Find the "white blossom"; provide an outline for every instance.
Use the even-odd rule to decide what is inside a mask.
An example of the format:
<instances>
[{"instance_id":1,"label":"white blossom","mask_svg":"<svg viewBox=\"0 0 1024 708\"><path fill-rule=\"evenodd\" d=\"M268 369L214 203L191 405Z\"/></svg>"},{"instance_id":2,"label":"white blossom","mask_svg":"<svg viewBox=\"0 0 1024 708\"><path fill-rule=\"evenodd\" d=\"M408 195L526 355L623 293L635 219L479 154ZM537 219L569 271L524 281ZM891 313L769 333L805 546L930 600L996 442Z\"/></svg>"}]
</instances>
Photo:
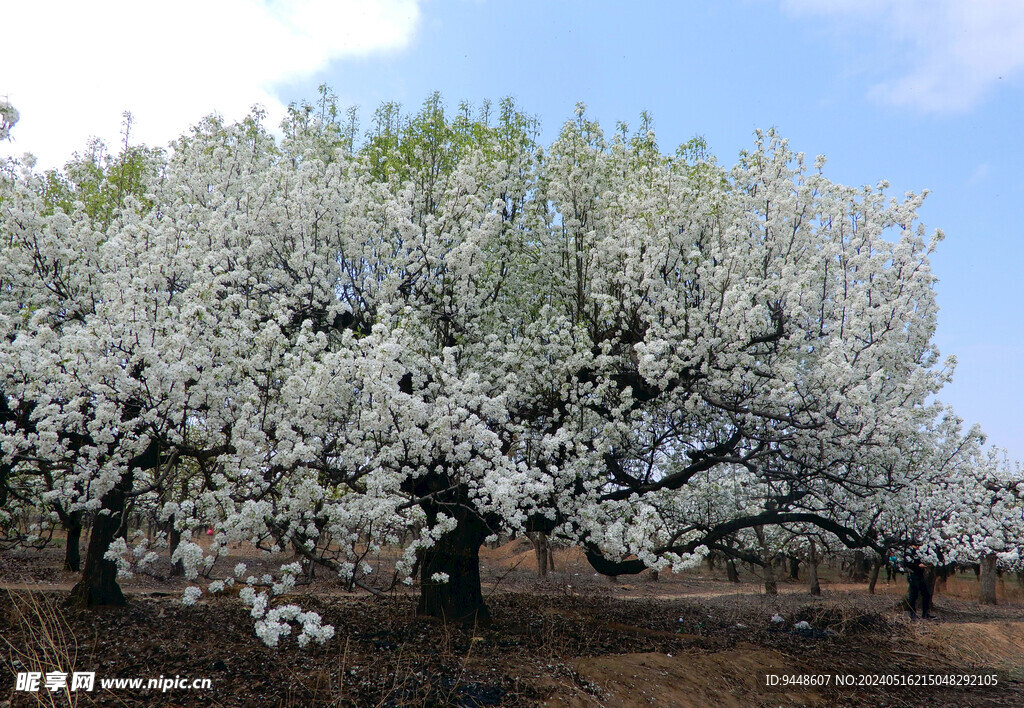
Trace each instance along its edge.
<instances>
[{"instance_id":1,"label":"white blossom","mask_svg":"<svg viewBox=\"0 0 1024 708\"><path fill-rule=\"evenodd\" d=\"M200 587L191 586L186 588L183 594L182 603L185 606L190 606L194 605L203 592Z\"/></svg>"}]
</instances>

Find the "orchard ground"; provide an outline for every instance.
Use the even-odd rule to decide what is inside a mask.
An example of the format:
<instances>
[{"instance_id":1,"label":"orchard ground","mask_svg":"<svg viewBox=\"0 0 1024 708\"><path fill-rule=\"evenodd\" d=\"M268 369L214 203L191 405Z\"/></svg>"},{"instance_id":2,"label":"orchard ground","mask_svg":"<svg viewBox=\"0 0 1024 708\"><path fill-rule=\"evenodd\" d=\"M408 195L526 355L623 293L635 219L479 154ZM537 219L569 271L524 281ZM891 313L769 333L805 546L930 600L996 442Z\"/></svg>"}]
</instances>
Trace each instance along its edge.
<instances>
[{"instance_id":1,"label":"orchard ground","mask_svg":"<svg viewBox=\"0 0 1024 708\"><path fill-rule=\"evenodd\" d=\"M740 585L726 582L724 571L703 567L682 573L611 578L597 576L575 549L557 549L554 573L538 579L532 546L523 539L482 551L484 588L494 621L488 629L447 625L415 616L416 596L413 590L376 595L342 590L337 581L321 577L276 600L315 610L336 627L336 636L327 646L303 650L288 636L273 650L256 638L251 617L237 597L203 595L194 607L182 607L181 591L193 582L165 577L170 568L164 556L149 575L138 575L121 583L130 601L127 609L65 610L62 602L78 576L61 571L61 549L5 551L0 561L0 661L3 665L0 706L68 705L65 696L15 691L14 676L34 665L49 670L97 672L96 690L77 694L77 705L238 706L623 706L937 706L1024 705L1024 590L1010 574L999 580L999 605L985 608L976 603L977 582L971 572L951 579L936 591L937 621L911 623L897 606L907 587L902 575L887 584L883 574L873 596L865 585L845 582L839 570L822 566L822 597L811 597L802 581L780 580L780 595L766 597L759 576L742 568ZM998 686L938 687L836 686L836 676L995 675ZM99 689L100 678L162 677L211 678L212 690ZM239 560L253 572L269 571L292 559L237 547L214 567L213 577L224 577ZM828 676L830 685L767 687L768 676ZM384 573L388 558L371 559ZM794 628L803 620L811 629ZM771 622L777 612L785 622Z\"/></svg>"}]
</instances>

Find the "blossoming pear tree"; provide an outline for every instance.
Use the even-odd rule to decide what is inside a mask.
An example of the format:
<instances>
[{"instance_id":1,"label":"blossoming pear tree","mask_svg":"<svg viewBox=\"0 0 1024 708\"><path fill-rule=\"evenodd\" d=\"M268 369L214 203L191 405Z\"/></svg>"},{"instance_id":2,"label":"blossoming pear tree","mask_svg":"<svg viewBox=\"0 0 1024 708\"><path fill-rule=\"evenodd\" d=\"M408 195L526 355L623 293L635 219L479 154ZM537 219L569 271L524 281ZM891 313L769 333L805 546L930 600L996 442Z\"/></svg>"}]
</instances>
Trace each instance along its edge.
<instances>
[{"instance_id":1,"label":"blossoming pear tree","mask_svg":"<svg viewBox=\"0 0 1024 708\"><path fill-rule=\"evenodd\" d=\"M824 505L797 507L800 499L904 485L899 462L935 417L927 402L948 377L932 344L937 309L927 257L933 246L915 217L923 196L889 199L878 189L835 185L772 131L761 135L730 171L719 166L696 140L670 156L661 152L647 117L633 134L623 125L609 138L580 106L549 147L538 146L535 122L509 102L448 114L435 94L411 117L385 104L362 142L324 96L320 111L295 106L277 140L257 112L236 125L208 118L151 161L103 220L91 216L82 199L47 200L45 179L29 170L5 186L0 205L1 464L10 480L52 479L40 497L93 514L93 528L78 597L88 603L122 603L111 547L129 500L161 490L185 463L202 490L191 499L168 499L162 515L180 531L205 523L217 529L206 558L185 540L176 555L192 578L236 540L291 546L304 559L367 586L364 550L412 538L396 572L420 579L420 612L449 619L488 618L480 584L479 547L500 532L544 531L578 543L601 573L685 566L731 533L777 523L813 523L843 531ZM738 472L772 489L772 505L736 509L705 524L685 523L695 489L706 474ZM302 622L306 641L330 634L298 607L268 617L267 595L245 593L267 637L279 638L290 622ZM285 588L290 571L262 586Z\"/></svg>"},{"instance_id":2,"label":"blossoming pear tree","mask_svg":"<svg viewBox=\"0 0 1024 708\"><path fill-rule=\"evenodd\" d=\"M982 435L975 429L958 453L959 463L953 474L931 476L917 480L895 495L887 506L899 504L899 511L888 518L890 522L900 519L904 535L920 545L923 557L939 566L974 564L979 568L979 598L982 603L996 604L996 570L1020 571L1023 566L1021 551L1024 546L1024 500L1020 499L1024 478L1018 463L1011 462L1003 451L993 448L985 450L981 447Z\"/></svg>"}]
</instances>

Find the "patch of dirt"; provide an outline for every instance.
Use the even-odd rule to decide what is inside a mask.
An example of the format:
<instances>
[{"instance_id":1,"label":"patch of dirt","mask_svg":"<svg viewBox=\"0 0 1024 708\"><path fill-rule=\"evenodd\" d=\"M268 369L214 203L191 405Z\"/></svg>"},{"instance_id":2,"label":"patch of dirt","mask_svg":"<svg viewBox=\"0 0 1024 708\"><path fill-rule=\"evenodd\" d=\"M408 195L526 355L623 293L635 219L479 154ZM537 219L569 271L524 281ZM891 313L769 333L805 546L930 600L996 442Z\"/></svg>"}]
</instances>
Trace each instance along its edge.
<instances>
[{"instance_id":1,"label":"patch of dirt","mask_svg":"<svg viewBox=\"0 0 1024 708\"><path fill-rule=\"evenodd\" d=\"M781 653L742 642L734 648L709 654L686 652L680 655L649 653L602 656L577 660L574 665L580 676L598 689L595 696L580 692L548 701L545 706L572 708L594 707L613 708L637 708L641 706L672 706L680 708L703 708L707 706L720 706L724 708L739 708L743 706L776 706L780 704L810 706L825 705L823 697L815 689L805 694L786 691L766 693L763 677L769 673L794 675L808 672L810 668Z\"/></svg>"}]
</instances>

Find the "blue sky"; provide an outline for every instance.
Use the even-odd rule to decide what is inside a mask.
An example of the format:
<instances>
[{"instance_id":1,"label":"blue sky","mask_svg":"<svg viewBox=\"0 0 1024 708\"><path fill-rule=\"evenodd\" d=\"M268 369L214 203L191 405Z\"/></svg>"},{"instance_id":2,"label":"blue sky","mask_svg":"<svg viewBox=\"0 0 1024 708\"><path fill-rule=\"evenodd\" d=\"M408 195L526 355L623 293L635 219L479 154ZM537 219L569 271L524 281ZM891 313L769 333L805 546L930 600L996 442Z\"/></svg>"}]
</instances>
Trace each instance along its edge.
<instances>
[{"instance_id":1,"label":"blue sky","mask_svg":"<svg viewBox=\"0 0 1024 708\"><path fill-rule=\"evenodd\" d=\"M1024 154L1018 134L1024 107L1024 3L1014 0L832 0L759 0L654 2L437 0L334 0L181 0L173 4L101 0L69 4L63 14L41 2L7 10L8 37L38 58L41 36L49 36L48 57L35 62L5 62L0 69L0 89L23 114L7 152L32 151L45 164L57 164L94 133L116 143L122 109L134 111L139 140L164 143L202 115L215 110L233 118L259 102L274 116L290 101L314 98L318 84L328 83L344 103L360 106L365 117L381 102L394 99L413 111L431 91L439 90L450 105L514 96L522 108L540 118L544 140L551 140L578 100L610 130L619 119L634 124L642 110L651 111L663 150L701 134L723 165L752 144L755 129L777 127L797 151L828 156L827 176L860 186L888 179L891 195L930 189L921 219L947 235L933 261L941 310L937 344L960 359L955 381L942 395L967 422L980 422L992 442L1024 461L1023 287L1017 275L1024 258L1019 210L1024 203ZM113 37L109 50L96 51L95 32Z\"/></svg>"}]
</instances>

